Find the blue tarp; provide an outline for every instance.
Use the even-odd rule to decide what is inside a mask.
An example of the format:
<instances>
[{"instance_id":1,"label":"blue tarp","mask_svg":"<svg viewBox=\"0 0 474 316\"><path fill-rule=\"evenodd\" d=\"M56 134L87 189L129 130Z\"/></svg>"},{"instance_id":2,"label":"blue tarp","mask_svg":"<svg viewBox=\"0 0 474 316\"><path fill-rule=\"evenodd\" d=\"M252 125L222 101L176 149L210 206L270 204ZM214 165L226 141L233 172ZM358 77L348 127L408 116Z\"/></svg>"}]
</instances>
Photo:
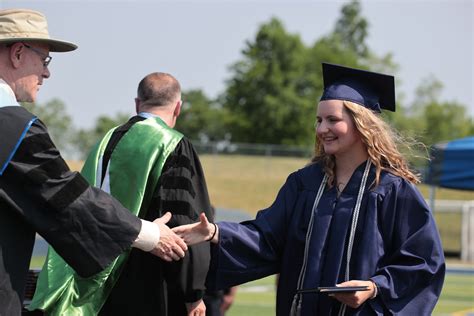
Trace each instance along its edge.
<instances>
[{"instance_id":1,"label":"blue tarp","mask_svg":"<svg viewBox=\"0 0 474 316\"><path fill-rule=\"evenodd\" d=\"M466 137L467 138L458 139L448 142L434 145L431 150L431 161L428 169L428 173L426 181L429 184L446 188L466 190L474 190L474 136Z\"/></svg>"}]
</instances>

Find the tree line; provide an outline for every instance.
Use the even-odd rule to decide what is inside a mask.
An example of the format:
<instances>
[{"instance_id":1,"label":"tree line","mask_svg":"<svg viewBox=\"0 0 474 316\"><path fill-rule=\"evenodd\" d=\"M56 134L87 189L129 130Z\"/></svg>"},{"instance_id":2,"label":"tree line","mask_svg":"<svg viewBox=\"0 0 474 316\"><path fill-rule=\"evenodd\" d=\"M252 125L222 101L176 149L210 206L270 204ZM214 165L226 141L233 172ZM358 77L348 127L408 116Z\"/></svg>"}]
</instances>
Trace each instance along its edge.
<instances>
[{"instance_id":1,"label":"tree line","mask_svg":"<svg viewBox=\"0 0 474 316\"><path fill-rule=\"evenodd\" d=\"M310 45L305 45L299 35L288 32L282 22L276 16L260 26L254 38L245 43L239 60L230 67L230 76L222 93L214 99L209 97L200 89L183 91L183 107L181 116L175 128L192 140L200 142L227 140L236 143L258 143L300 146L311 146L314 142L315 109L323 88L321 61L394 74L398 68L390 53L383 56L376 55L368 45L369 23L363 15L360 2L356 0L343 5L333 30ZM428 146L438 142L462 137L474 134L474 119L468 115L467 106L454 101L444 101L440 99L443 84L432 76L422 81L417 88L415 100L410 105L397 100L397 112L382 114L404 136L412 137ZM94 144L109 129L128 120L128 114L117 113L114 117L100 116L91 129L75 129L62 101L55 98L44 105L36 105L31 108L48 126L53 139L61 150L83 158Z\"/></svg>"}]
</instances>

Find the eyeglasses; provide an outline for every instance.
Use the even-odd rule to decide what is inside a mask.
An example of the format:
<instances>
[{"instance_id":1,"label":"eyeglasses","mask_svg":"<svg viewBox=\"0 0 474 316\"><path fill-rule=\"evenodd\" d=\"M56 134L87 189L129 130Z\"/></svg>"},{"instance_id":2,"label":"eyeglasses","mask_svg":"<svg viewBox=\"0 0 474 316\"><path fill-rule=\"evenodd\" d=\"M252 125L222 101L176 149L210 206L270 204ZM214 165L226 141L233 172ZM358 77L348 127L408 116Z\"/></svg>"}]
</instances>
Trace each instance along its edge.
<instances>
[{"instance_id":1,"label":"eyeglasses","mask_svg":"<svg viewBox=\"0 0 474 316\"><path fill-rule=\"evenodd\" d=\"M41 51L35 48L30 46L30 45L23 43L22 43L23 45L34 52L43 59L43 65L46 69L50 63L52 59L52 57L48 55L46 57L44 53L44 52Z\"/></svg>"}]
</instances>

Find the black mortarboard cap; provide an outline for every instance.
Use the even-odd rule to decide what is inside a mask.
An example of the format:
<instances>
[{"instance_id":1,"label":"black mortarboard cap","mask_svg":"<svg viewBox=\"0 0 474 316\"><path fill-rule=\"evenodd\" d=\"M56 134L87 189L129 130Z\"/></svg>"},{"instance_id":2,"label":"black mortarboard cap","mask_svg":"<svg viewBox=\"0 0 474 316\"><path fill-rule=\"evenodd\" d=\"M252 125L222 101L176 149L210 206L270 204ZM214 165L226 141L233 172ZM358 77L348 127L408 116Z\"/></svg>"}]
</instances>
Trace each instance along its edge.
<instances>
[{"instance_id":1,"label":"black mortarboard cap","mask_svg":"<svg viewBox=\"0 0 474 316\"><path fill-rule=\"evenodd\" d=\"M395 88L394 77L389 75L336 65L334 64L322 63L324 86L324 91L320 101L334 99L352 101L376 112L381 112L381 109L395 111Z\"/></svg>"}]
</instances>

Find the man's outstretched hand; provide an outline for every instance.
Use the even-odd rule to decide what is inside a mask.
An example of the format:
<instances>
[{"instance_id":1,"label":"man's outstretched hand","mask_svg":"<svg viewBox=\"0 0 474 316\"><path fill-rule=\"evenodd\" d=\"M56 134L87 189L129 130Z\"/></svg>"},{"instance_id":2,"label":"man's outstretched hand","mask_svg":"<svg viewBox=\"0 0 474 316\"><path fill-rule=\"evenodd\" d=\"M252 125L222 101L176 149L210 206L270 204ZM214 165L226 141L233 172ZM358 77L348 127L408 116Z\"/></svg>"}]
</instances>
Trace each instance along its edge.
<instances>
[{"instance_id":1,"label":"man's outstretched hand","mask_svg":"<svg viewBox=\"0 0 474 316\"><path fill-rule=\"evenodd\" d=\"M187 251L187 246L184 241L169 228L166 224L171 218L171 214L172 213L168 212L161 217L156 219L154 223L158 225L160 230L160 237L159 241L151 253L161 258L166 261L179 260L185 256L185 251Z\"/></svg>"}]
</instances>

